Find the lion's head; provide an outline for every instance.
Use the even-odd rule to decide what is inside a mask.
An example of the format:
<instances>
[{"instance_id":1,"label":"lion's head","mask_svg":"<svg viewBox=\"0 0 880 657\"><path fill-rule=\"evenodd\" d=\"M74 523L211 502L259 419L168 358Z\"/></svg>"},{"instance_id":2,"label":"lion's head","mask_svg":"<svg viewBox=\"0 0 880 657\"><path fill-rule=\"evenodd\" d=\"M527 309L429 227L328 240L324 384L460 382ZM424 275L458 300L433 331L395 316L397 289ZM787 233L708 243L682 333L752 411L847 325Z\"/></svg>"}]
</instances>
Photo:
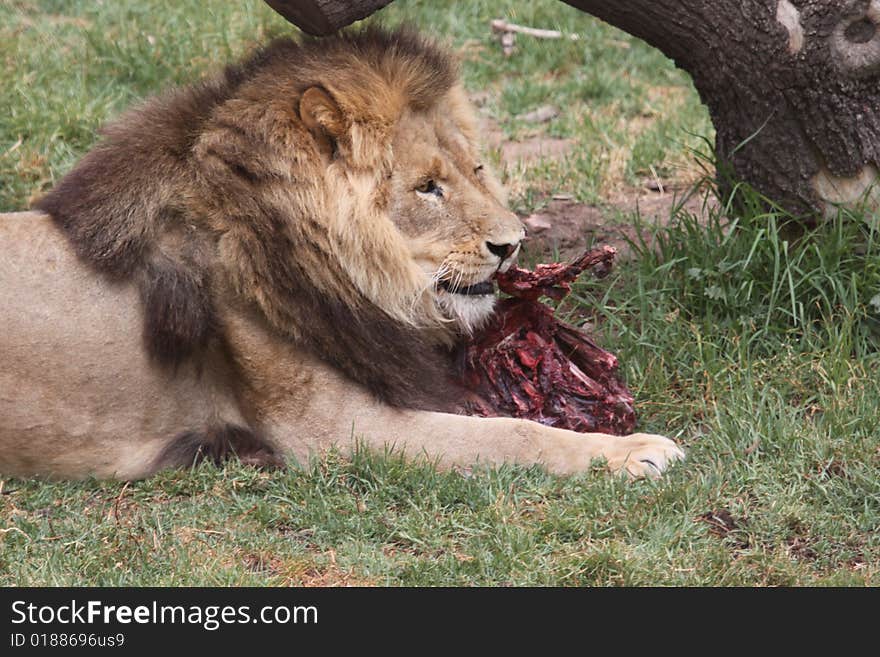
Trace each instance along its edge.
<instances>
[{"instance_id":1,"label":"lion's head","mask_svg":"<svg viewBox=\"0 0 880 657\"><path fill-rule=\"evenodd\" d=\"M220 170L215 179L223 188L229 184L224 173L231 169L252 188L271 151L279 180L275 190L278 210L287 216L304 217L293 230L319 233L333 246L332 263L315 264L310 274L318 284L353 304L359 301L351 295L361 295L390 315L413 326L443 331L469 331L490 314L493 297L490 279L498 269L510 263L524 234L518 218L505 208L502 187L482 161L474 118L449 56L412 33L370 30L300 47L286 41L275 44L262 56L272 61L239 92L243 98L219 107L196 149L204 161L216 158ZM241 153L255 153L245 141L267 141L259 162L243 163Z\"/></svg>"},{"instance_id":2,"label":"lion's head","mask_svg":"<svg viewBox=\"0 0 880 657\"><path fill-rule=\"evenodd\" d=\"M506 209L502 188L479 155L477 127L450 55L409 30L369 29L301 43L280 39L215 80L160 97L131 112L105 131L106 138L38 205L56 219L85 259L113 276L137 280L145 303L147 344L160 361L173 362L205 350L222 331L217 309L237 298L259 310L274 329L336 365L392 403L436 407L452 376L446 349L490 315L494 298L491 277L515 258L524 231L517 217Z\"/></svg>"},{"instance_id":3,"label":"lion's head","mask_svg":"<svg viewBox=\"0 0 880 657\"><path fill-rule=\"evenodd\" d=\"M505 207L505 197L500 184L480 156L476 131L469 107L460 88L453 88L428 111L406 111L396 125L392 142L394 156L389 184L391 195L389 216L408 242L412 256L432 282L429 288L445 315L452 318L459 329L468 333L490 315L495 297L492 278L499 269L506 270L517 255L524 233L520 220Z\"/></svg>"}]
</instances>

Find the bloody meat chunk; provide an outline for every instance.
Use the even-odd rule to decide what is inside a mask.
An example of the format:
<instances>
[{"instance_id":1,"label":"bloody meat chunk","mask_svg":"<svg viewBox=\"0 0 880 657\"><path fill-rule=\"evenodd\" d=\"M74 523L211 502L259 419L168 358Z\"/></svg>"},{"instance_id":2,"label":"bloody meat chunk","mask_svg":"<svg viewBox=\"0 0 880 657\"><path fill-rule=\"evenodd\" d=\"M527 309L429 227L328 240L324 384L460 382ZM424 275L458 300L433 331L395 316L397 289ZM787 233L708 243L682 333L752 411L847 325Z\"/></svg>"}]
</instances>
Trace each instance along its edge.
<instances>
[{"instance_id":1,"label":"bloody meat chunk","mask_svg":"<svg viewBox=\"0 0 880 657\"><path fill-rule=\"evenodd\" d=\"M600 276L609 270L616 253L615 248L604 246L584 254L571 263L540 264L532 271L514 267L496 277L500 290L510 296L499 301L493 320L464 347L464 383L479 399L470 402L467 410L470 414L485 416L509 416L533 420L550 426L578 431L623 434L631 432L636 422L632 395L619 376L617 357L601 348L583 331L556 319L551 308L537 300L543 296L559 301L570 292L571 284L585 269L594 268Z\"/></svg>"}]
</instances>

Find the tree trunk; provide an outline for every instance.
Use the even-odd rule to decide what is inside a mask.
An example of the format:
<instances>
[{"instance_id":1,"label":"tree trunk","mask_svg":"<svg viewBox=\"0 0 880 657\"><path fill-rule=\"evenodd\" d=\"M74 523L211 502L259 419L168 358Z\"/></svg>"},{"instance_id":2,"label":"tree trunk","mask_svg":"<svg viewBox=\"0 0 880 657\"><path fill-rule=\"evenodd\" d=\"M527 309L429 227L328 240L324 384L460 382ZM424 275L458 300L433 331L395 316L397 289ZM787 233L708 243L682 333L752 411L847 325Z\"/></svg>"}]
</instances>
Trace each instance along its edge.
<instances>
[{"instance_id":1,"label":"tree trunk","mask_svg":"<svg viewBox=\"0 0 880 657\"><path fill-rule=\"evenodd\" d=\"M285 18L306 32L313 35L326 35L368 16L391 2L391 0L265 0L271 7Z\"/></svg>"},{"instance_id":2,"label":"tree trunk","mask_svg":"<svg viewBox=\"0 0 880 657\"><path fill-rule=\"evenodd\" d=\"M797 214L806 211L833 212L837 204L852 205L865 198L874 210L880 206L880 0L563 0L657 47L692 76L696 89L708 107L716 129L716 153L722 186L732 177L752 184L762 193ZM269 1L298 25L308 7L323 13L325 31L332 31L389 3L381 0L324 1Z\"/></svg>"},{"instance_id":3,"label":"tree trunk","mask_svg":"<svg viewBox=\"0 0 880 657\"><path fill-rule=\"evenodd\" d=\"M833 211L836 203L854 204L867 193L874 208L880 207L880 189L870 187L877 182L880 150L880 0L565 0L566 2L640 38L661 50L690 75L716 126L716 154L720 170L729 169L737 179L747 181L771 199L798 213L805 210Z\"/></svg>"}]
</instances>

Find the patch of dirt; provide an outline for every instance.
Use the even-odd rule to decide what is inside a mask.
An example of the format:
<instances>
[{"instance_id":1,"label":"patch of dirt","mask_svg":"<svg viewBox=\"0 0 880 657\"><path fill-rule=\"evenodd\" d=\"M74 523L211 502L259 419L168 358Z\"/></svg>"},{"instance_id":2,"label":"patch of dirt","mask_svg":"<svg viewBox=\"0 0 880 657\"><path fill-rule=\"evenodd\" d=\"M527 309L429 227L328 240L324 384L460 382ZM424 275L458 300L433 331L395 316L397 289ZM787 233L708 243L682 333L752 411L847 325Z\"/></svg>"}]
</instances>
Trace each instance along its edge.
<instances>
[{"instance_id":1,"label":"patch of dirt","mask_svg":"<svg viewBox=\"0 0 880 657\"><path fill-rule=\"evenodd\" d=\"M377 586L374 580L356 575L352 568L343 570L337 563L335 550L331 549L323 554L322 564L313 560L283 559L270 553L256 552L246 552L235 555L238 562L249 572L259 575L281 578L285 586L318 587ZM232 560L228 559L223 562L229 567L233 566Z\"/></svg>"},{"instance_id":2,"label":"patch of dirt","mask_svg":"<svg viewBox=\"0 0 880 657\"><path fill-rule=\"evenodd\" d=\"M545 158L558 159L567 154L573 147L574 141L570 139L544 136L533 136L520 141L511 141L505 140L500 146L501 157L506 162L530 162Z\"/></svg>"},{"instance_id":3,"label":"patch of dirt","mask_svg":"<svg viewBox=\"0 0 880 657\"><path fill-rule=\"evenodd\" d=\"M715 535L723 537L740 526L740 522L726 509L722 508L704 513L698 519L710 525L709 531Z\"/></svg>"},{"instance_id":4,"label":"patch of dirt","mask_svg":"<svg viewBox=\"0 0 880 657\"><path fill-rule=\"evenodd\" d=\"M575 140L548 136L540 134L528 137L518 141L508 139L496 120L484 114L480 118L480 128L484 142L491 149L498 150L504 163L513 166L523 163L533 162L544 158L559 159L571 151Z\"/></svg>"},{"instance_id":5,"label":"patch of dirt","mask_svg":"<svg viewBox=\"0 0 880 657\"><path fill-rule=\"evenodd\" d=\"M869 567L868 560L862 552L860 552L855 555L844 562L844 566L852 570L863 570Z\"/></svg>"},{"instance_id":6,"label":"patch of dirt","mask_svg":"<svg viewBox=\"0 0 880 657\"><path fill-rule=\"evenodd\" d=\"M93 23L87 19L79 17L69 16L58 14L45 14L40 17L39 21L26 15L20 15L19 20L21 25L27 28L31 28L37 26L41 20L54 26L67 25L83 29L88 29L92 27Z\"/></svg>"},{"instance_id":7,"label":"patch of dirt","mask_svg":"<svg viewBox=\"0 0 880 657\"><path fill-rule=\"evenodd\" d=\"M819 476L830 477L828 478L835 477L843 479L848 479L849 477L844 464L841 460L833 459L829 462L820 468Z\"/></svg>"},{"instance_id":8,"label":"patch of dirt","mask_svg":"<svg viewBox=\"0 0 880 657\"><path fill-rule=\"evenodd\" d=\"M257 574L265 574L275 576L281 575L283 568L282 562L273 556L260 553L246 553L241 558L241 563L247 571Z\"/></svg>"},{"instance_id":9,"label":"patch of dirt","mask_svg":"<svg viewBox=\"0 0 880 657\"><path fill-rule=\"evenodd\" d=\"M730 541L735 548L740 549L744 549L749 547L749 542L748 538L742 531L746 523L745 519L733 516L729 510L723 508L715 510L709 511L697 517L697 520L704 522L709 525L709 531L716 536Z\"/></svg>"},{"instance_id":10,"label":"patch of dirt","mask_svg":"<svg viewBox=\"0 0 880 657\"><path fill-rule=\"evenodd\" d=\"M813 541L808 538L797 536L786 539L786 545L789 553L792 558L803 561L815 561L819 556L812 546Z\"/></svg>"},{"instance_id":11,"label":"patch of dirt","mask_svg":"<svg viewBox=\"0 0 880 657\"><path fill-rule=\"evenodd\" d=\"M656 85L648 87L647 92L648 100L652 103L662 102L667 103L672 103L675 108L684 103L687 92L684 87L676 85L672 86L668 85Z\"/></svg>"},{"instance_id":12,"label":"patch of dirt","mask_svg":"<svg viewBox=\"0 0 880 657\"><path fill-rule=\"evenodd\" d=\"M289 573L291 584L304 587L373 587L379 585L374 580L356 575L352 568L343 570L338 565L335 550L329 549L325 555L329 561L323 565L313 564L302 564Z\"/></svg>"},{"instance_id":13,"label":"patch of dirt","mask_svg":"<svg viewBox=\"0 0 880 657\"><path fill-rule=\"evenodd\" d=\"M674 192L666 189L664 193L646 193L633 190L630 196L625 195L615 199L607 208L579 203L565 197L554 197L542 210L522 218L528 232L526 251L530 254L544 254L558 252L561 258L570 257L578 254L591 244L596 246L606 244L616 248L621 259L631 254L627 240L635 240L638 231L632 223L620 220L619 215L629 215L638 212L646 226L669 223L673 205L680 202L680 197ZM703 201L697 194L684 202L684 207L688 212L701 213Z\"/></svg>"},{"instance_id":14,"label":"patch of dirt","mask_svg":"<svg viewBox=\"0 0 880 657\"><path fill-rule=\"evenodd\" d=\"M529 234L525 252L534 256L558 253L560 258L569 258L580 254L589 246L610 245L617 249L620 260L630 256L628 241L637 239L636 228L625 218L638 212L646 226L669 223L672 209L687 191L687 180L661 181L655 176L645 179L639 188L616 186L607 204L600 206L574 202L570 196L562 195L554 196L544 208L533 214L522 218ZM490 148L498 151L505 166L513 169L534 163L542 159L561 159L573 149L576 140L548 136L539 132L515 141L507 137L497 121L484 110L479 115L479 127L484 143ZM683 203L687 211L700 215L703 204L701 195L693 195ZM682 91L677 87L658 87L651 100L657 100ZM488 92L471 96L477 106L484 106L491 96ZM627 149L619 151L621 162L625 162ZM650 119L640 119L648 124Z\"/></svg>"},{"instance_id":15,"label":"patch of dirt","mask_svg":"<svg viewBox=\"0 0 880 657\"><path fill-rule=\"evenodd\" d=\"M313 587L317 588L338 587L373 587L378 586L377 582L355 576L351 570L347 571L342 571L335 567L325 569L314 568L304 571L291 581L296 585L308 588Z\"/></svg>"}]
</instances>

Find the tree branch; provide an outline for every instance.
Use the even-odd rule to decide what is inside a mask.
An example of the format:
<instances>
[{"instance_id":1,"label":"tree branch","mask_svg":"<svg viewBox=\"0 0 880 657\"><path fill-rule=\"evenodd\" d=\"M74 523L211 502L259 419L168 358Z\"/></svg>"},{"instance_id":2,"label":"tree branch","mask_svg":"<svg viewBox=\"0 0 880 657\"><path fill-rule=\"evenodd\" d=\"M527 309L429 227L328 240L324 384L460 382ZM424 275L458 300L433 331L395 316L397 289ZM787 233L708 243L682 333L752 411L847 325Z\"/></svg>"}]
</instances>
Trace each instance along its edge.
<instances>
[{"instance_id":1,"label":"tree branch","mask_svg":"<svg viewBox=\"0 0 880 657\"><path fill-rule=\"evenodd\" d=\"M320 36L329 34L356 21L367 17L391 2L393 0L356 0L352 1L336 0L265 0L270 6L287 20L309 34Z\"/></svg>"}]
</instances>

